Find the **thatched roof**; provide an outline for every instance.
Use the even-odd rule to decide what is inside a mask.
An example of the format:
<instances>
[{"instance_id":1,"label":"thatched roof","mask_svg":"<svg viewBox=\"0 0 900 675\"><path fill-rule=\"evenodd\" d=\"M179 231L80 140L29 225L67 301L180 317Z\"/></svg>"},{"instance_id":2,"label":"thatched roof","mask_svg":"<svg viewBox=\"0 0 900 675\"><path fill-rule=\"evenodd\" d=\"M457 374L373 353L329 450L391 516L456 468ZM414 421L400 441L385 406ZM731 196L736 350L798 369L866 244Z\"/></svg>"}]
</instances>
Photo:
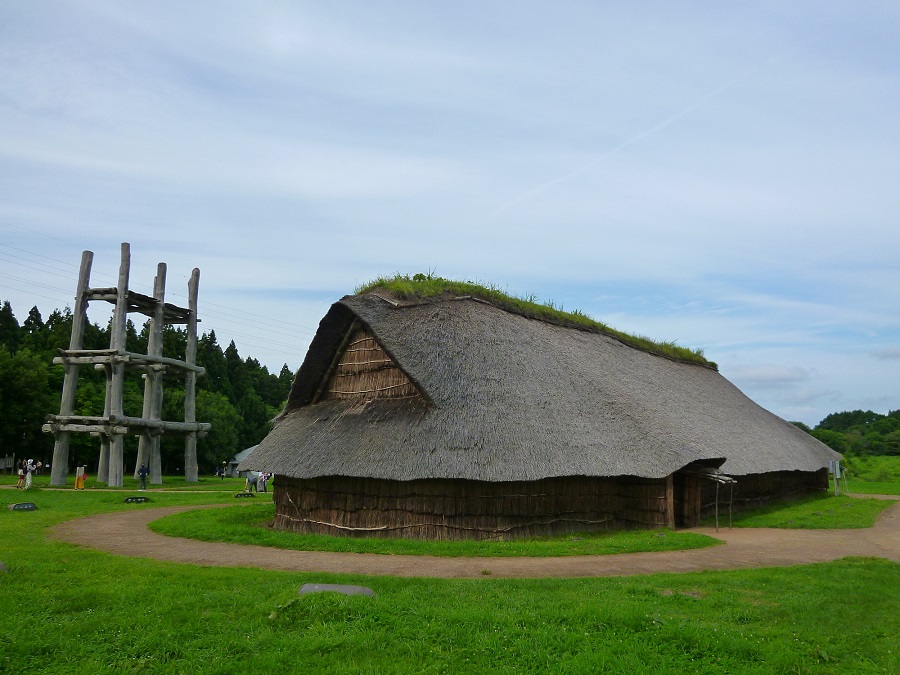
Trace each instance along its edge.
<instances>
[{"instance_id":1,"label":"thatched roof","mask_svg":"<svg viewBox=\"0 0 900 675\"><path fill-rule=\"evenodd\" d=\"M803 431L760 407L713 369L670 360L625 345L612 337L530 319L470 298L398 303L375 293L344 297L327 312L296 376L286 408L271 431L240 469L263 469L298 478L346 476L404 480L442 478L494 481L523 481L562 476L619 476L662 477L699 460L733 475L793 470L816 471L838 455ZM351 331L360 326L371 334L420 395L401 398L344 399L327 397L328 384Z\"/></svg>"}]
</instances>

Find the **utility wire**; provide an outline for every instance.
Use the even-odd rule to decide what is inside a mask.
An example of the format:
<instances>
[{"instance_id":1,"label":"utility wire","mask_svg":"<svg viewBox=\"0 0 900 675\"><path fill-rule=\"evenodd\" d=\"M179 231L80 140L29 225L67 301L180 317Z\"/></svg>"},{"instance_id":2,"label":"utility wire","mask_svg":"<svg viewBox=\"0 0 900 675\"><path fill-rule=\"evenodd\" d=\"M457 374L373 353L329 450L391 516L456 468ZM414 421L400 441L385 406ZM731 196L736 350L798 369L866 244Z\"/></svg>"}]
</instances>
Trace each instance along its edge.
<instances>
[{"instance_id":1,"label":"utility wire","mask_svg":"<svg viewBox=\"0 0 900 675\"><path fill-rule=\"evenodd\" d=\"M258 348L274 354L280 354L297 358L300 346L315 334L315 330L307 326L242 311L234 312L231 307L211 302L204 302L201 318L211 318L224 327L220 332L240 338L245 347ZM0 242L0 246L24 255L0 251L0 259L4 259L21 269L34 271L41 274L71 280L74 285L80 266L39 253ZM59 303L65 298L66 306L71 306L73 299L71 290L48 285L22 276L0 273L4 278L27 285L26 288L0 283L0 287ZM257 319L252 326L265 326L266 337L233 330L229 327L248 328L247 322L241 321L239 317L253 317ZM92 269L92 279L107 279L116 284L118 278L97 269ZM302 339L290 343L271 339L267 335L274 334L282 337ZM59 293L59 298L33 292L36 287ZM139 284L136 279L129 279L130 288L147 288L147 284ZM185 295L173 293L174 298L186 299ZM223 288L214 284L206 284L207 288ZM150 269L147 265L137 264L137 268ZM60 241L66 241L56 237L42 235ZM217 308L225 311L220 312L209 308ZM63 265L66 269L59 267L55 264ZM154 276L157 269L153 268Z\"/></svg>"}]
</instances>

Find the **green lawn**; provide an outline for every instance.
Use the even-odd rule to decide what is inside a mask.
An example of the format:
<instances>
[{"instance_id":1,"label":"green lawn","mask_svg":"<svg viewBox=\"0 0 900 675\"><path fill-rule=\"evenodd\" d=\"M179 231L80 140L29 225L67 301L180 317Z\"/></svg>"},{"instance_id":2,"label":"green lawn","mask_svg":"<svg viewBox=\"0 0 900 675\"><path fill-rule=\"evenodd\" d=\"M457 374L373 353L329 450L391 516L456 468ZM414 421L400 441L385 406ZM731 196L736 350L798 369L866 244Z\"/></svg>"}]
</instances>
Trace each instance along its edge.
<instances>
[{"instance_id":1,"label":"green lawn","mask_svg":"<svg viewBox=\"0 0 900 675\"><path fill-rule=\"evenodd\" d=\"M845 457L844 462L848 472L847 485L851 493L866 494L900 495L900 456L862 456L858 457Z\"/></svg>"},{"instance_id":2,"label":"green lawn","mask_svg":"<svg viewBox=\"0 0 900 675\"><path fill-rule=\"evenodd\" d=\"M239 568L211 568L120 557L50 540L46 532L50 525L80 515L145 506L123 504L127 491L89 490L83 492L35 490L25 494L40 507L36 512L12 512L4 506L26 495L4 488L0 493L0 559L9 570L0 574L0 672L47 673L232 673L240 671L296 673L687 673L895 673L900 671L900 565L881 560L858 559L778 569L567 580L436 580L292 573ZM297 597L297 589L306 582L361 584L377 592L374 598L320 594ZM235 501L231 493L150 492L151 506Z\"/></svg>"},{"instance_id":3,"label":"green lawn","mask_svg":"<svg viewBox=\"0 0 900 675\"><path fill-rule=\"evenodd\" d=\"M668 530L651 530L571 534L545 538L508 541L425 541L397 539L356 538L292 533L273 530L266 526L274 519L274 505L269 501L236 508L177 514L152 522L151 529L164 535L218 541L261 545L294 550L338 551L360 553L483 557L596 555L632 552L682 550L718 545L720 541L701 534Z\"/></svg>"},{"instance_id":4,"label":"green lawn","mask_svg":"<svg viewBox=\"0 0 900 675\"><path fill-rule=\"evenodd\" d=\"M893 482L878 482L864 481L849 479L848 484L849 492L857 494L890 495L900 495L900 484Z\"/></svg>"},{"instance_id":5,"label":"green lawn","mask_svg":"<svg viewBox=\"0 0 900 675\"><path fill-rule=\"evenodd\" d=\"M734 527L769 527L795 529L843 529L871 527L884 509L892 505L893 501L857 498L844 495L821 494L787 502L778 503L745 512L739 512L734 514L732 523ZM727 514L723 520L720 513L720 526L727 521ZM712 524L712 520L708 518L704 524Z\"/></svg>"}]
</instances>

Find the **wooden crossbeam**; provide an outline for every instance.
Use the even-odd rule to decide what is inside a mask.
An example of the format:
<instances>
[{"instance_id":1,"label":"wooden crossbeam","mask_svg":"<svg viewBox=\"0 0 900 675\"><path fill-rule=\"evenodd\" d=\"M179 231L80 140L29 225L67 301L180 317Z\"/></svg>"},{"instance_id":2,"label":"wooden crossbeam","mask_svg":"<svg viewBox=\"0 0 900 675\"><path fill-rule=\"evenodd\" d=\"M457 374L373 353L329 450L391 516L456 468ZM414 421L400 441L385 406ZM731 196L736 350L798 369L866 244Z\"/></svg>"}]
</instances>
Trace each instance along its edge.
<instances>
[{"instance_id":1,"label":"wooden crossbeam","mask_svg":"<svg viewBox=\"0 0 900 675\"><path fill-rule=\"evenodd\" d=\"M205 368L176 359L166 357L137 353L116 349L90 350L63 350L58 350L59 356L53 359L53 364L100 364L120 362L127 364L139 364L143 365L156 364L168 366L195 373L201 375L205 374Z\"/></svg>"}]
</instances>

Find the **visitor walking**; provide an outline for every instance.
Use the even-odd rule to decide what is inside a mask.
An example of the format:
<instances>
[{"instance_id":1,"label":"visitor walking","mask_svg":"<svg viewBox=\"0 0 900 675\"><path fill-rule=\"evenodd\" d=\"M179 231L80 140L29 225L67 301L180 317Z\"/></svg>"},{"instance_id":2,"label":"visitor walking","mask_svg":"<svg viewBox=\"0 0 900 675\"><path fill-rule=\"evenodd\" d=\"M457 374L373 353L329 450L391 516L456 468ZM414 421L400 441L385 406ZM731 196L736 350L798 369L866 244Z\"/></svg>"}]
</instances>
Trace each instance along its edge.
<instances>
[{"instance_id":1,"label":"visitor walking","mask_svg":"<svg viewBox=\"0 0 900 675\"><path fill-rule=\"evenodd\" d=\"M16 485L16 489L24 489L25 479L25 464L24 460L20 460L17 464L18 481Z\"/></svg>"},{"instance_id":2,"label":"visitor walking","mask_svg":"<svg viewBox=\"0 0 900 675\"><path fill-rule=\"evenodd\" d=\"M86 466L76 466L75 481L75 490L85 490L86 472Z\"/></svg>"},{"instance_id":3,"label":"visitor walking","mask_svg":"<svg viewBox=\"0 0 900 675\"><path fill-rule=\"evenodd\" d=\"M35 469L35 466L32 459L28 459L26 463L25 472L25 489L30 489L32 482L32 474Z\"/></svg>"},{"instance_id":4,"label":"visitor walking","mask_svg":"<svg viewBox=\"0 0 900 675\"><path fill-rule=\"evenodd\" d=\"M262 472L259 477L259 485L258 492L267 493L267 483L269 479L269 474L266 472Z\"/></svg>"},{"instance_id":5,"label":"visitor walking","mask_svg":"<svg viewBox=\"0 0 900 675\"><path fill-rule=\"evenodd\" d=\"M139 491L146 491L146 479L149 473L149 469L143 464L141 464L138 473L140 484Z\"/></svg>"}]
</instances>

